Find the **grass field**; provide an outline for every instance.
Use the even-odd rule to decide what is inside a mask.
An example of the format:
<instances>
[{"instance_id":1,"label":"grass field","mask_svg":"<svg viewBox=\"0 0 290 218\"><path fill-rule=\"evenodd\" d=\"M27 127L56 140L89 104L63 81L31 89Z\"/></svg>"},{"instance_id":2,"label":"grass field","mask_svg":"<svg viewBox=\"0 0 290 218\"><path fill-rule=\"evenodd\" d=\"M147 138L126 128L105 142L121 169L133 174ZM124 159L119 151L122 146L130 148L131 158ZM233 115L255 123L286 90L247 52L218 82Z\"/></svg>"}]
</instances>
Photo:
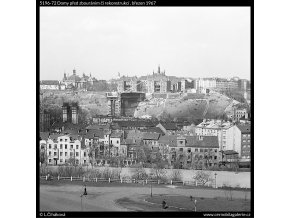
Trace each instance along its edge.
<instances>
[{"instance_id":1,"label":"grass field","mask_svg":"<svg viewBox=\"0 0 290 218\"><path fill-rule=\"evenodd\" d=\"M175 186L152 184L152 190L150 184L145 185L136 183L102 182L92 182L56 180L47 181L42 179L40 182L40 211L103 211L164 211L161 207L162 200L165 199L170 207L166 211L192 211L192 201L190 201L190 196L196 197L199 211L250 211L250 192L247 191L247 196L243 190L226 190L203 188L198 188L186 189L181 186ZM83 198L80 197L84 190L85 184L88 195ZM232 200L225 199L230 196L232 196ZM152 191L153 197L149 197ZM248 198L245 200L245 195Z\"/></svg>"},{"instance_id":2,"label":"grass field","mask_svg":"<svg viewBox=\"0 0 290 218\"><path fill-rule=\"evenodd\" d=\"M245 211L249 212L250 210L250 204L251 204L250 200L238 199L229 200L229 199L218 197L212 198L195 198L193 195L193 201L190 200L190 196L176 196L162 195L158 195L160 196L155 196L147 198L146 201L153 203L160 204L161 206L161 202L165 199L166 202L170 209L170 207L180 208L186 210L194 210L194 200L196 199L197 203L197 211L213 211L217 212L222 211Z\"/></svg>"}]
</instances>

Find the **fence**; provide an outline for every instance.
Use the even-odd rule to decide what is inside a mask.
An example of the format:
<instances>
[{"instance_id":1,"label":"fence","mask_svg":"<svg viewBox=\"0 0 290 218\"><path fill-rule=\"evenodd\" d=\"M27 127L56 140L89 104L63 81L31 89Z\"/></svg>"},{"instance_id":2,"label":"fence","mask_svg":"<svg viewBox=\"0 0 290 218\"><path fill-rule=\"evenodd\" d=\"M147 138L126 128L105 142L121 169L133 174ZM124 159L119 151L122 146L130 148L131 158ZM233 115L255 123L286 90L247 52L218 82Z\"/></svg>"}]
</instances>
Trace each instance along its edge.
<instances>
[{"instance_id":1,"label":"fence","mask_svg":"<svg viewBox=\"0 0 290 218\"><path fill-rule=\"evenodd\" d=\"M210 182L208 182L204 184L198 181L185 181L171 180L167 182L159 180L149 179L137 180L139 179L123 178L116 179L114 178L106 178L78 177L63 177L59 176L55 177L49 175L47 176L40 176L40 179L45 180L62 180L75 181L92 182L101 183L99 182L112 183L136 183L145 185L146 184L155 184L160 185L164 184L173 185L192 186L202 186L213 187L214 189L214 183Z\"/></svg>"}]
</instances>

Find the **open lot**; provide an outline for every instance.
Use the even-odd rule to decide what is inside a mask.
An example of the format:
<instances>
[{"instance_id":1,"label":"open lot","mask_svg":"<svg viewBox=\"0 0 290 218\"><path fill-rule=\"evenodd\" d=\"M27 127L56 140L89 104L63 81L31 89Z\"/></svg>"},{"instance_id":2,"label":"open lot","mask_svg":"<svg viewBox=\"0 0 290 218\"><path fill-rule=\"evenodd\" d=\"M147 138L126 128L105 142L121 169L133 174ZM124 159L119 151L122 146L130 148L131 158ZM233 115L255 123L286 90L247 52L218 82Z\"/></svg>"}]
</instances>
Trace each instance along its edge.
<instances>
[{"instance_id":1,"label":"open lot","mask_svg":"<svg viewBox=\"0 0 290 218\"><path fill-rule=\"evenodd\" d=\"M169 196L178 196L182 199L187 199L188 203L190 195L196 198L210 198L216 202L220 201L219 199L225 198L225 194L224 190L214 189L183 189L173 186L157 185L153 185L152 188L153 197L150 201L158 204L154 204L147 202L150 197L151 187L150 185L115 183L86 183L88 195L86 196L80 197L84 190L84 183L80 181L76 182L62 181L41 181L40 188L40 210L43 211L158 211L162 210L158 202ZM245 192L241 191L232 191L233 202L238 202L239 198L242 201L245 197ZM245 211L244 206L240 208L238 204L237 204L234 210ZM178 211L180 209L174 208L169 208L170 212L172 210ZM247 192L247 198L249 203L250 194L251 193Z\"/></svg>"}]
</instances>

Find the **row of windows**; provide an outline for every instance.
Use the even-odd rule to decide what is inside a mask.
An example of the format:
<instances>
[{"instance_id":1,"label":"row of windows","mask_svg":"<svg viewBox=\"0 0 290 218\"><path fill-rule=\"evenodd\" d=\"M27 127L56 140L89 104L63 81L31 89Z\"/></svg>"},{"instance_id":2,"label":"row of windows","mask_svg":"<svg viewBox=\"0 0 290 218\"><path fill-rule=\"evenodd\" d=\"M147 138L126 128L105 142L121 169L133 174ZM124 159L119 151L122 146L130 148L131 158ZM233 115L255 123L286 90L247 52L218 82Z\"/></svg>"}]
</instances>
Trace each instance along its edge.
<instances>
[{"instance_id":1,"label":"row of windows","mask_svg":"<svg viewBox=\"0 0 290 218\"><path fill-rule=\"evenodd\" d=\"M79 156L79 152L75 152L75 155L77 158ZM74 153L72 152L70 152L70 155L71 157L74 156ZM68 154L68 152L64 152L64 156L67 156ZM58 153L61 155L59 156L63 156L63 152ZM52 153L51 150L50 152L49 150L49 157ZM54 152L54 156L58 155L57 154L57 152ZM86 152L84 152L84 157L86 157Z\"/></svg>"},{"instance_id":2,"label":"row of windows","mask_svg":"<svg viewBox=\"0 0 290 218\"><path fill-rule=\"evenodd\" d=\"M250 137L250 134L243 134L244 139L246 137Z\"/></svg>"},{"instance_id":3,"label":"row of windows","mask_svg":"<svg viewBox=\"0 0 290 218\"><path fill-rule=\"evenodd\" d=\"M195 148L195 152L217 152L217 149L201 149ZM183 152L183 148L179 148L179 151ZM175 151L175 148L171 148L171 151ZM187 152L191 152L191 149L187 149Z\"/></svg>"},{"instance_id":4,"label":"row of windows","mask_svg":"<svg viewBox=\"0 0 290 218\"><path fill-rule=\"evenodd\" d=\"M67 149L68 145L66 144L64 144L64 148ZM63 144L60 144L60 149L63 149ZM50 145L49 143L49 149L53 148L52 147L51 143ZM55 144L54 147L54 149L57 149L57 144ZM74 147L74 145L70 145L70 148L73 149ZM76 149L79 149L79 145L76 145Z\"/></svg>"},{"instance_id":5,"label":"row of windows","mask_svg":"<svg viewBox=\"0 0 290 218\"><path fill-rule=\"evenodd\" d=\"M250 142L250 140L243 140L243 142Z\"/></svg>"}]
</instances>

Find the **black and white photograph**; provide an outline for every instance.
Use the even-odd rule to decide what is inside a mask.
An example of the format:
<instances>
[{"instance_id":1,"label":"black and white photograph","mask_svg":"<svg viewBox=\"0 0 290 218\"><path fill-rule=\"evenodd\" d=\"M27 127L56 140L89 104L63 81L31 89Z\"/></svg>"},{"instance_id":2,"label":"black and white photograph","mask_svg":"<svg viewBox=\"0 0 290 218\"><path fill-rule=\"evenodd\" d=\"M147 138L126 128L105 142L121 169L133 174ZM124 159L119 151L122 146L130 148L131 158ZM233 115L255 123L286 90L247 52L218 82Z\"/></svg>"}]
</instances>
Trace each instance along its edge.
<instances>
[{"instance_id":1,"label":"black and white photograph","mask_svg":"<svg viewBox=\"0 0 290 218\"><path fill-rule=\"evenodd\" d=\"M253 217L253 112L252 108L253 90L253 28L253 1L238 1L237 5L227 5L223 1L201 5L185 5L165 5L159 1L38 1L38 37L37 126L37 216L90 216L133 216L184 216Z\"/></svg>"}]
</instances>

